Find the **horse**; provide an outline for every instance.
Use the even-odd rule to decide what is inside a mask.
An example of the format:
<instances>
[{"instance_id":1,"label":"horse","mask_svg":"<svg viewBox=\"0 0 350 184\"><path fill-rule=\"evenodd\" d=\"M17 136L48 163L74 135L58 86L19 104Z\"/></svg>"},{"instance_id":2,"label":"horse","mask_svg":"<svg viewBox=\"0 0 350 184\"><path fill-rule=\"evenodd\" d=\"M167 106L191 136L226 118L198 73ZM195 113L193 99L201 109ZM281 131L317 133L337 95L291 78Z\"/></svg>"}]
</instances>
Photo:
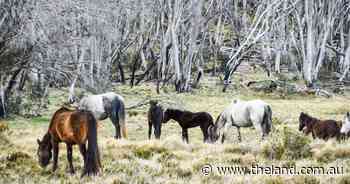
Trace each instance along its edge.
<instances>
[{"instance_id":1,"label":"horse","mask_svg":"<svg viewBox=\"0 0 350 184\"><path fill-rule=\"evenodd\" d=\"M163 122L163 123L167 123L170 119L172 119L178 122L182 129L182 137L184 142L189 143L188 132L188 128L192 128L195 127L200 126L201 129L203 134L203 141L206 142L208 141L208 133L207 131L209 126L213 125L213 119L211 115L209 113L205 112L196 112L184 111L177 109L166 109L164 113Z\"/></svg>"},{"instance_id":2,"label":"horse","mask_svg":"<svg viewBox=\"0 0 350 184\"><path fill-rule=\"evenodd\" d=\"M312 134L313 139L319 138L324 140L328 140L329 138L336 137L339 141L340 137L340 128L337 121L333 120L320 120L309 115L303 112L301 112L299 118L299 131L304 131L302 132L306 135Z\"/></svg>"},{"instance_id":3,"label":"horse","mask_svg":"<svg viewBox=\"0 0 350 184\"><path fill-rule=\"evenodd\" d=\"M53 153L53 165L52 170L54 173L57 168L58 157L59 149L59 143L62 142L66 143L67 151L67 157L69 164L69 173L74 174L75 173L74 168L72 162L72 146L76 144L79 145L80 153L82 154L84 161L84 168L81 177L85 175L96 175L99 171L101 167L101 164L99 155L99 151L97 143L97 122L94 116L91 112L83 110L71 110L67 108L63 107L54 113L49 126L47 133L43 136L42 140L37 139L38 147L37 154L40 166L45 167L48 165L52 157L52 151ZM86 142L88 142L88 147L86 150Z\"/></svg>"},{"instance_id":4,"label":"horse","mask_svg":"<svg viewBox=\"0 0 350 184\"><path fill-rule=\"evenodd\" d=\"M117 94L112 92L96 95L92 95L85 97L82 98L79 103L78 108L78 109L91 111L98 120L104 120L108 118L110 118L110 119L113 124L115 128L115 137L116 139L120 139L121 137L125 138L127 137L125 121L125 108L124 101L123 97Z\"/></svg>"},{"instance_id":5,"label":"horse","mask_svg":"<svg viewBox=\"0 0 350 184\"><path fill-rule=\"evenodd\" d=\"M237 128L238 134L238 139L241 143L241 138L240 127L249 127L253 126L257 129L261 131L262 135L262 139L269 134L271 130L272 122L272 111L270 105L261 100L243 101L238 100L234 100L229 106L224 109L224 110L217 118L214 126L210 126L208 129L208 133L210 138L210 142L215 142L221 137L221 143L224 143L225 135L230 127L233 126Z\"/></svg>"},{"instance_id":6,"label":"horse","mask_svg":"<svg viewBox=\"0 0 350 184\"><path fill-rule=\"evenodd\" d=\"M344 118L344 120L340 130L341 136L343 136L342 138L348 137L350 133L350 113L348 112L347 112Z\"/></svg>"},{"instance_id":7,"label":"horse","mask_svg":"<svg viewBox=\"0 0 350 184\"><path fill-rule=\"evenodd\" d=\"M158 101L155 101L151 100L150 103L150 107L148 113L148 126L149 124L148 138L151 139L152 125L154 126L154 134L156 138L156 139L160 139L161 131L161 126L163 119L163 115L164 111L162 107L158 103Z\"/></svg>"}]
</instances>

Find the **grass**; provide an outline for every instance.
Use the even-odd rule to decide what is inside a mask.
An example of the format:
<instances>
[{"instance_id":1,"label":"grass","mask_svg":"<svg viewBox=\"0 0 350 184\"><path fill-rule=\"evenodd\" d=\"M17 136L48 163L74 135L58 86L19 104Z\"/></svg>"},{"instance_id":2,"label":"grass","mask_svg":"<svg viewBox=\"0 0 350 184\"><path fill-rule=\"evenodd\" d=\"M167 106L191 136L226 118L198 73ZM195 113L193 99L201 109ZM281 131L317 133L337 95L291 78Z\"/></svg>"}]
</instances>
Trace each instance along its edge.
<instances>
[{"instance_id":1,"label":"grass","mask_svg":"<svg viewBox=\"0 0 350 184\"><path fill-rule=\"evenodd\" d=\"M237 98L245 100L260 98L271 105L273 112L273 133L264 141L260 141L260 134L252 128L241 128L243 143L238 143L236 130L232 128L225 144L202 144L202 134L199 128L194 128L189 131L190 144L186 144L181 141L181 129L176 122L172 121L163 125L161 140L148 140L147 134L148 128L146 114L149 106L143 106L129 111L127 118L128 140L113 140L114 128L108 119L100 123L98 133L100 151L102 155L103 172L95 177L79 178L83 163L77 147L74 147L74 164L77 174L73 175L68 174L65 144L60 145L59 168L55 173L51 173L51 165L47 168L40 168L37 162L36 153L37 146L36 139L42 137L47 130L50 118L53 112L63 103L67 96L67 89L51 89L49 99L50 103L48 109L42 113L42 116L28 119L15 116L0 123L0 183L277 183L350 183L350 141L343 142L315 140L298 132L298 117L301 111L320 118L342 120L350 101L348 96L337 96L330 99L306 96L291 96L286 98L276 94L264 94L230 88L228 93L221 93L220 89L203 84L201 90L195 90L191 93L178 94L168 90L157 96L153 84L142 85L131 88L127 86L117 86L114 91L122 95L126 100L126 106L131 106L146 99L159 99L164 106L181 108L193 111L206 111L213 115L214 119L232 101ZM343 165L346 172L344 176L333 176L329 175L317 176L245 176L241 175L223 176L213 173L208 176L201 175L201 168L208 163L217 164L248 166L252 164L290 166L330 166Z\"/></svg>"}]
</instances>

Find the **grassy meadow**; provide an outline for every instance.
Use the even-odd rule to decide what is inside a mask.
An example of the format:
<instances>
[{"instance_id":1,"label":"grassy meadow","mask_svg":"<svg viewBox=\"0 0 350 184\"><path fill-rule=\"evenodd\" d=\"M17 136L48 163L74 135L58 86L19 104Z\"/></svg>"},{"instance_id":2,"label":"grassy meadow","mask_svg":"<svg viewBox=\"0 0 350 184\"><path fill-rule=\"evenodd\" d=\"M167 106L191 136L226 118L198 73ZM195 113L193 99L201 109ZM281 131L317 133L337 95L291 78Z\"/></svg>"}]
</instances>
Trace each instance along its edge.
<instances>
[{"instance_id":1,"label":"grassy meadow","mask_svg":"<svg viewBox=\"0 0 350 184\"><path fill-rule=\"evenodd\" d=\"M191 93L177 94L170 89L163 91L161 95L156 94L154 86L147 84L131 88L127 86L115 86L114 91L125 97L127 107L147 99L160 99L165 106L173 106L193 111L207 111L215 118L235 98L246 100L259 98L270 104L273 112L273 130L268 138L264 141L260 141L260 134L252 128L242 128L242 142L238 143L236 130L232 128L225 144L202 144L202 135L199 128L190 129L189 134L190 144L186 144L181 141L181 128L173 121L163 125L162 130L161 140L148 140L147 135L148 130L147 117L148 105L129 110L127 117L128 140L117 140L113 139L114 129L110 121L106 120L99 124L98 139L103 167L102 173L94 177L87 177L80 179L83 163L78 147L74 147L73 163L76 170L76 175L68 175L68 167L65 145L61 143L59 156L58 169L55 173L51 172L52 163L46 168L41 168L37 162L36 152L37 146L36 139L42 137L47 130L49 121L52 114L67 98L67 89L51 89L48 109L43 112L42 116L28 119L14 116L0 123L0 183L154 183L264 183L268 184L291 183L340 183L345 184L350 182L350 140L340 143L334 140L326 142L321 140L312 140L311 135L307 137L298 132L298 116L301 111L306 112L315 117L341 120L346 112L350 110L350 98L346 95L329 98L306 96L284 96L274 93L269 95L243 90L230 89L228 93L220 93L221 89L204 85L199 90L195 90ZM321 166L325 167L338 166L343 166L345 174L337 176L328 175L316 176L301 175L297 176L241 175L223 175L213 172L207 176L201 174L201 167L206 164L214 164L249 166L253 164L282 166L291 165L298 167L307 166Z\"/></svg>"}]
</instances>

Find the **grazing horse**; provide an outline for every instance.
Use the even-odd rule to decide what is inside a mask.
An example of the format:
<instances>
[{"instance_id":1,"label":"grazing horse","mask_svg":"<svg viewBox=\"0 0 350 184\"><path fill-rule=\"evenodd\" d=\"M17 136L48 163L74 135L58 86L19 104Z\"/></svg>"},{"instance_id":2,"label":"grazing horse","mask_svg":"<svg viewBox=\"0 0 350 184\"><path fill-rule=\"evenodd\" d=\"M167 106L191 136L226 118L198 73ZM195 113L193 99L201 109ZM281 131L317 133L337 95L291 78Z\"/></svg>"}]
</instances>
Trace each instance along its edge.
<instances>
[{"instance_id":1,"label":"grazing horse","mask_svg":"<svg viewBox=\"0 0 350 184\"><path fill-rule=\"evenodd\" d=\"M271 117L272 119L272 113L271 109L269 105L263 101L259 100L245 101L234 100L232 104L227 107L218 117L216 121L214 126L209 127L208 132L210 136L210 142L214 142L218 140L221 135L221 143L224 143L225 135L230 127L233 126L237 128L238 134L238 140L241 141L240 127L249 127L253 126L262 132L262 139L267 135L268 135L271 129L272 122Z\"/></svg>"},{"instance_id":2,"label":"grazing horse","mask_svg":"<svg viewBox=\"0 0 350 184\"><path fill-rule=\"evenodd\" d=\"M194 113L189 111L184 111L176 109L167 109L164 113L163 123L165 123L172 119L178 122L182 129L182 136L183 140L187 143L189 142L188 133L188 128L192 128L198 126L200 126L201 129L203 134L203 141L206 142L208 141L208 133L207 131L209 126L212 125L213 127L213 119L211 115L209 113L205 112L198 112Z\"/></svg>"},{"instance_id":3,"label":"grazing horse","mask_svg":"<svg viewBox=\"0 0 350 184\"><path fill-rule=\"evenodd\" d=\"M337 121L333 120L320 120L309 115L303 112L302 111L299 117L299 131L303 131L307 136L311 131L313 139L318 138L326 140L330 138L335 137L339 140L340 136L340 128Z\"/></svg>"},{"instance_id":4,"label":"grazing horse","mask_svg":"<svg viewBox=\"0 0 350 184\"><path fill-rule=\"evenodd\" d=\"M79 103L79 109L87 110L91 111L98 120L104 120L108 118L111 120L115 128L115 138L117 139L121 138L121 134L125 139L127 136L126 132L125 117L125 111L124 98L119 95L115 93L111 92L107 93L97 95L93 95L82 98Z\"/></svg>"},{"instance_id":5,"label":"grazing horse","mask_svg":"<svg viewBox=\"0 0 350 184\"><path fill-rule=\"evenodd\" d=\"M150 107L148 113L148 126L149 124L148 138L151 139L152 125L154 126L154 134L157 140L158 138L159 140L161 133L161 126L163 119L163 115L164 111L162 107L158 103L157 101L150 100Z\"/></svg>"},{"instance_id":6,"label":"grazing horse","mask_svg":"<svg viewBox=\"0 0 350 184\"><path fill-rule=\"evenodd\" d=\"M56 111L52 118L47 132L41 140L37 140L38 145L39 145L37 153L39 159L39 163L42 167L46 167L49 163L52 157L52 150L53 152L53 172L57 169L57 165L59 149L59 143L62 142L66 143L67 149L67 157L69 164L70 173L73 174L75 171L72 162L72 146L76 144L79 145L80 151L84 159L84 168L81 177L85 175L94 175L98 173L100 169L101 165L99 156L99 152L97 142L97 122L94 116L91 112L83 110L70 110L64 107L63 107ZM88 142L88 147L86 150L86 142Z\"/></svg>"}]
</instances>

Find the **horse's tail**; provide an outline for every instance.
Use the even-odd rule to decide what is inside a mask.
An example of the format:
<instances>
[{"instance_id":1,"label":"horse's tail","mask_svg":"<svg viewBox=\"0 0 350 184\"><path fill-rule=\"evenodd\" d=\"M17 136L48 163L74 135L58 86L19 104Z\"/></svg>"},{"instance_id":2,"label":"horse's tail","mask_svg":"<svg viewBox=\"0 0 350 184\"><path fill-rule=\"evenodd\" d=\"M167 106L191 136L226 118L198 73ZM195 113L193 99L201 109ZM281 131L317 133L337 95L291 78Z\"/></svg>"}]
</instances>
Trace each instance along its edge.
<instances>
[{"instance_id":1,"label":"horse's tail","mask_svg":"<svg viewBox=\"0 0 350 184\"><path fill-rule=\"evenodd\" d=\"M121 129L121 133L123 138L127 138L126 124L125 121L125 106L123 100L119 98L115 98L112 102L112 107L111 118L114 123L119 123L119 125Z\"/></svg>"},{"instance_id":2,"label":"horse's tail","mask_svg":"<svg viewBox=\"0 0 350 184\"><path fill-rule=\"evenodd\" d=\"M270 106L269 105L265 105L267 106L264 106L264 114L263 121L264 133L269 134L270 130L271 132L272 120L272 111Z\"/></svg>"},{"instance_id":3,"label":"horse's tail","mask_svg":"<svg viewBox=\"0 0 350 184\"><path fill-rule=\"evenodd\" d=\"M81 177L82 177L87 174L88 175L94 175L98 173L101 167L100 157L99 152L97 141L97 122L95 118L91 112L87 112L88 124L88 136L87 134L88 142L88 148L86 154L86 159L84 165L84 170Z\"/></svg>"}]
</instances>

